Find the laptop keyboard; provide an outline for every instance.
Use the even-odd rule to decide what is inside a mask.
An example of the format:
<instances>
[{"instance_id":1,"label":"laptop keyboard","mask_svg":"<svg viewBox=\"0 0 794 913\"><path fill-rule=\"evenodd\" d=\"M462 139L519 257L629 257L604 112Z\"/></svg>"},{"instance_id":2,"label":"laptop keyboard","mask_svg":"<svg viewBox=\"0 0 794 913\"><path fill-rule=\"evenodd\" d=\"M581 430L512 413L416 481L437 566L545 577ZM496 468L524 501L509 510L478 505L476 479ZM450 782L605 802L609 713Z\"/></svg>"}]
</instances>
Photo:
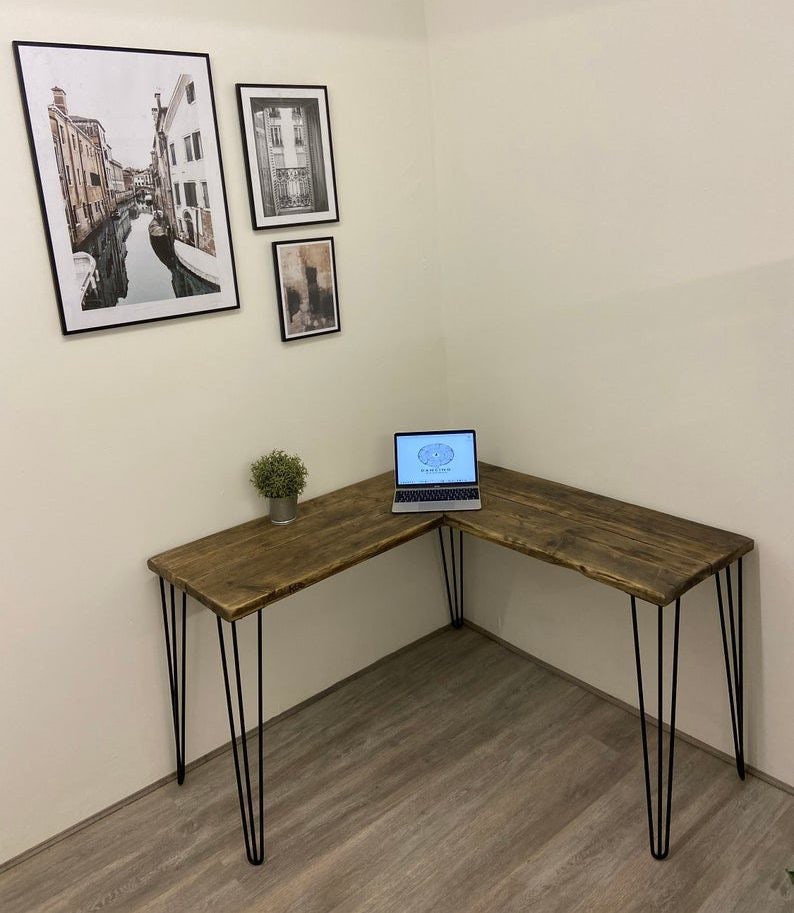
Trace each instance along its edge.
<instances>
[{"instance_id":1,"label":"laptop keyboard","mask_svg":"<svg viewBox=\"0 0 794 913\"><path fill-rule=\"evenodd\" d=\"M475 500L479 498L479 490L475 487L464 487L439 490L397 490L395 496L395 501L399 503L414 502L426 502L456 500Z\"/></svg>"}]
</instances>

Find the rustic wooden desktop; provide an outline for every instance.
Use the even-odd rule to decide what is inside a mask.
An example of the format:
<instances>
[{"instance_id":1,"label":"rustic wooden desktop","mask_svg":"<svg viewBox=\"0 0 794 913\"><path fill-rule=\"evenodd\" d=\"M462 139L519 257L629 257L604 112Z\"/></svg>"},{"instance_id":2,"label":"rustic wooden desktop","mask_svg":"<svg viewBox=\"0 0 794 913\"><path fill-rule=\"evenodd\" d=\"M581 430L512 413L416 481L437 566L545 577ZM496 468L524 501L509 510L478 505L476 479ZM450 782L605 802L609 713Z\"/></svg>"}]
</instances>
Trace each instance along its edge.
<instances>
[{"instance_id":1,"label":"rustic wooden desktop","mask_svg":"<svg viewBox=\"0 0 794 913\"><path fill-rule=\"evenodd\" d=\"M188 594L215 613L246 856L254 866L265 859L262 670L262 611L265 606L437 528L451 624L458 629L463 623L463 532L567 568L629 594L638 690L650 850L655 859L664 859L669 853L674 754L681 595L710 576L715 579L737 771L744 780L742 557L755 547L747 537L488 464L479 463L483 510L451 513L391 514L393 474L386 473L300 504L300 517L290 526L274 526L265 516L149 558L148 567L159 577L179 784L185 777L186 598ZM657 725L655 813L652 788L646 715L637 616L637 599L657 606L657 722L664 719L663 609L674 602L674 626L666 765L664 764L664 726ZM253 791L246 731L236 624L254 611L258 616L257 791ZM235 698L233 702L224 622L231 630ZM178 620L176 591L181 591L181 635ZM735 585L730 571L736 561Z\"/></svg>"}]
</instances>

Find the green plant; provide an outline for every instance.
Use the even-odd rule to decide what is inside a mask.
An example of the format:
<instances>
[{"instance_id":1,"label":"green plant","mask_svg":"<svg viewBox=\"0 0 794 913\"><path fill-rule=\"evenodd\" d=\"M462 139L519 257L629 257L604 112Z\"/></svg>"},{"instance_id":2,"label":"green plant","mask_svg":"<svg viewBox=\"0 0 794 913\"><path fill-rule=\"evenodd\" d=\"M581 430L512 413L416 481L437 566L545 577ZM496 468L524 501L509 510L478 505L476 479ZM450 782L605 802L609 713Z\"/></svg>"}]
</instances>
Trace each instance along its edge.
<instances>
[{"instance_id":1,"label":"green plant","mask_svg":"<svg viewBox=\"0 0 794 913\"><path fill-rule=\"evenodd\" d=\"M305 488L308 470L299 456L294 454L290 455L283 450L275 449L251 463L251 483L263 497L276 498L299 496Z\"/></svg>"},{"instance_id":2,"label":"green plant","mask_svg":"<svg viewBox=\"0 0 794 913\"><path fill-rule=\"evenodd\" d=\"M794 868L790 869L787 869L786 871L792 883L794 884Z\"/></svg>"}]
</instances>

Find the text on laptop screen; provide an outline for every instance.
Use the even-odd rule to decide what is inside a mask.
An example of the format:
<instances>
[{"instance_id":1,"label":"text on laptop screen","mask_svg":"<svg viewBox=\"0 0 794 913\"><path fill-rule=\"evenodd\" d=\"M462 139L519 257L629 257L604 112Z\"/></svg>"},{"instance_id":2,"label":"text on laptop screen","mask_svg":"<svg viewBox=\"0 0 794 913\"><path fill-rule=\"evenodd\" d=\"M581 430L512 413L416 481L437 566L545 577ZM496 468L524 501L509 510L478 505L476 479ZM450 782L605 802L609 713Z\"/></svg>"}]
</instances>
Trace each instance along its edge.
<instances>
[{"instance_id":1,"label":"text on laptop screen","mask_svg":"<svg viewBox=\"0 0 794 913\"><path fill-rule=\"evenodd\" d=\"M474 434L470 432L439 433L397 435L396 441L397 485L417 485L455 483L476 483Z\"/></svg>"}]
</instances>

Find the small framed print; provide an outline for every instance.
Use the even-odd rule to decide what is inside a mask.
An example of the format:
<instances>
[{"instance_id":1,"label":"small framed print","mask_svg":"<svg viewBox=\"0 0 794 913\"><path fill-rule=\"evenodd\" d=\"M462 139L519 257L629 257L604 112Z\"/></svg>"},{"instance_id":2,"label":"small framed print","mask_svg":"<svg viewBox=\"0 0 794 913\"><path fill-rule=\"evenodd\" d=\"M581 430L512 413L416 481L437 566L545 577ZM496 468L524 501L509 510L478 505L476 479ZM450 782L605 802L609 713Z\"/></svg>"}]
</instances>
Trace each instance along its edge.
<instances>
[{"instance_id":1,"label":"small framed print","mask_svg":"<svg viewBox=\"0 0 794 913\"><path fill-rule=\"evenodd\" d=\"M206 53L27 42L13 43L64 335L239 308L237 285L209 60Z\"/></svg>"},{"instance_id":2,"label":"small framed print","mask_svg":"<svg viewBox=\"0 0 794 913\"><path fill-rule=\"evenodd\" d=\"M324 86L257 85L236 84L248 181L252 223L254 230L339 221L327 92Z\"/></svg>"},{"instance_id":3,"label":"small framed print","mask_svg":"<svg viewBox=\"0 0 794 913\"><path fill-rule=\"evenodd\" d=\"M273 252L282 340L286 342L307 337L339 332L341 328L339 311L334 244L332 237L306 240L273 242Z\"/></svg>"}]
</instances>

